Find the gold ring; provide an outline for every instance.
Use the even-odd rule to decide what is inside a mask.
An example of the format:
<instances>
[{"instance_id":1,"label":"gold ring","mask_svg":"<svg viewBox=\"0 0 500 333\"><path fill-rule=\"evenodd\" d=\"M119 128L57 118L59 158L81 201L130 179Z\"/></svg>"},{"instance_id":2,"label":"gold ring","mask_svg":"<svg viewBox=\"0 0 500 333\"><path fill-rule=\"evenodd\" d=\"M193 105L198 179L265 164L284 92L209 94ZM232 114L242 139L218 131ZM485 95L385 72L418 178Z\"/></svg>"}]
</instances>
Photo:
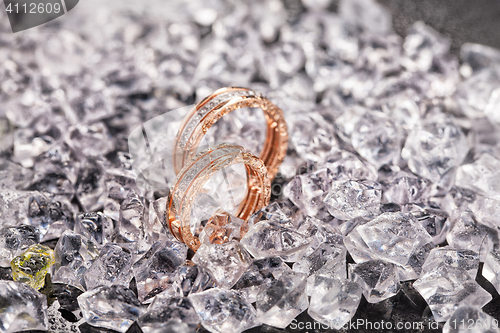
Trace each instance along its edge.
<instances>
[{"instance_id":1,"label":"gold ring","mask_svg":"<svg viewBox=\"0 0 500 333\"><path fill-rule=\"evenodd\" d=\"M241 237L248 229L247 221L254 212L268 205L270 198L270 182L266 166L263 161L246 151L242 146L222 144L202 152L181 169L175 181L170 190L167 202L167 226L175 237L195 251L201 246L199 238L192 234L189 221L192 205L196 196L208 180L216 173L223 168L240 163L245 165L247 176L247 196L238 206L237 217L246 221L241 228Z\"/></svg>"},{"instance_id":2,"label":"gold ring","mask_svg":"<svg viewBox=\"0 0 500 333\"><path fill-rule=\"evenodd\" d=\"M256 107L262 109L267 123L267 132L265 141L259 158L264 162L268 170L268 177L272 181L278 171L279 166L285 157L288 145L288 136L286 124L282 110L260 94L245 88L229 87L220 89L198 103L194 108L184 119L176 138L173 150L173 162L176 175L195 156L200 142L210 127L226 114L237 109L247 107L253 108Z\"/></svg>"}]
</instances>

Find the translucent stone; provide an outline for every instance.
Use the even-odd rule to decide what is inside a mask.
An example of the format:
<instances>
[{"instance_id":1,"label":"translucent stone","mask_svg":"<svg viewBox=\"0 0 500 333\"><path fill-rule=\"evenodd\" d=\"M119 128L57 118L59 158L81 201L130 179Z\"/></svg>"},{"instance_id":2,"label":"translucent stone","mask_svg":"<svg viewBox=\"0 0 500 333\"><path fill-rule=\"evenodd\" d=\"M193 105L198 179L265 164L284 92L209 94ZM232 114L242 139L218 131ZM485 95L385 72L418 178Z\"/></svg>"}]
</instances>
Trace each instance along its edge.
<instances>
[{"instance_id":1,"label":"translucent stone","mask_svg":"<svg viewBox=\"0 0 500 333\"><path fill-rule=\"evenodd\" d=\"M479 194L493 199L500 200L500 189L499 174L500 161L488 154L483 154L477 160L472 163L463 165L458 168L457 171L455 183L457 186L472 190Z\"/></svg>"},{"instance_id":2,"label":"translucent stone","mask_svg":"<svg viewBox=\"0 0 500 333\"><path fill-rule=\"evenodd\" d=\"M84 278L86 285L88 291L100 286L123 285L128 286L133 274L132 269L132 254L123 250L120 246L108 242L102 249L98 257L94 261L84 274Z\"/></svg>"},{"instance_id":3,"label":"translucent stone","mask_svg":"<svg viewBox=\"0 0 500 333\"><path fill-rule=\"evenodd\" d=\"M373 254L379 258L395 264L404 266L409 265L414 255L425 245L432 242L432 238L422 226L418 224L414 216L410 214L394 213L385 213L363 225L358 226L357 230L362 239L371 250Z\"/></svg>"},{"instance_id":4,"label":"translucent stone","mask_svg":"<svg viewBox=\"0 0 500 333\"><path fill-rule=\"evenodd\" d=\"M82 312L82 315L86 322L93 326L102 327L125 333L130 326L137 320L144 310L132 290L120 285L102 286L84 293L78 297L78 303Z\"/></svg>"},{"instance_id":5,"label":"translucent stone","mask_svg":"<svg viewBox=\"0 0 500 333\"><path fill-rule=\"evenodd\" d=\"M290 201L276 202L276 201L269 204L269 205L255 213L251 216L248 223L251 226L258 222L266 220L279 223L283 225L290 226L294 225L293 221L294 215L298 213L297 207L293 205Z\"/></svg>"},{"instance_id":6,"label":"translucent stone","mask_svg":"<svg viewBox=\"0 0 500 333\"><path fill-rule=\"evenodd\" d=\"M63 199L57 201L40 194L41 195L36 194L30 197L29 202L28 215L29 223L37 228L43 236L41 242L57 238L67 229L73 229L74 223L74 215L73 208L69 202Z\"/></svg>"},{"instance_id":7,"label":"translucent stone","mask_svg":"<svg viewBox=\"0 0 500 333\"><path fill-rule=\"evenodd\" d=\"M378 176L377 173L377 169L371 164L363 160L353 153L343 150L341 150L330 156L328 158L324 166L333 174L331 178L339 180L369 180L376 181Z\"/></svg>"},{"instance_id":8,"label":"translucent stone","mask_svg":"<svg viewBox=\"0 0 500 333\"><path fill-rule=\"evenodd\" d=\"M398 270L396 265L380 260L370 260L362 263L349 265L349 275L351 280L356 283L362 288L364 296L369 303L375 303L380 302L397 294L400 287Z\"/></svg>"},{"instance_id":9,"label":"translucent stone","mask_svg":"<svg viewBox=\"0 0 500 333\"><path fill-rule=\"evenodd\" d=\"M434 316L434 319L439 322L445 321L451 317L455 309L461 305L468 305L482 307L492 299L491 295L486 291L463 269L450 267L445 265L441 265L426 273L413 283L413 287L419 292L426 301Z\"/></svg>"},{"instance_id":10,"label":"translucent stone","mask_svg":"<svg viewBox=\"0 0 500 333\"><path fill-rule=\"evenodd\" d=\"M175 272L178 267L183 264L187 257L188 248L185 244L178 242L167 241L163 242L155 242L147 253L133 265L133 271L135 278L138 294L138 298L142 303L160 293L169 287L173 282Z\"/></svg>"},{"instance_id":11,"label":"translucent stone","mask_svg":"<svg viewBox=\"0 0 500 333\"><path fill-rule=\"evenodd\" d=\"M55 260L54 269L52 280L53 283L63 283L77 287L83 290L85 290L84 274L98 256L100 251L97 244L93 241L84 236L76 234L70 231L66 231L59 239L54 250L54 256Z\"/></svg>"},{"instance_id":12,"label":"translucent stone","mask_svg":"<svg viewBox=\"0 0 500 333\"><path fill-rule=\"evenodd\" d=\"M218 212L210 218L201 233L199 238L202 243L206 243L221 244L234 240L240 240L241 236L241 228L244 223L244 220L238 218L226 212Z\"/></svg>"},{"instance_id":13,"label":"translucent stone","mask_svg":"<svg viewBox=\"0 0 500 333\"><path fill-rule=\"evenodd\" d=\"M262 62L260 64L262 75L264 75L268 82L271 88L278 88L289 76L293 76L304 65L305 59L304 51L299 44L291 43L274 44L269 51L265 52Z\"/></svg>"},{"instance_id":14,"label":"translucent stone","mask_svg":"<svg viewBox=\"0 0 500 333\"><path fill-rule=\"evenodd\" d=\"M323 199L330 214L339 219L344 220L351 219L362 216L375 216L379 214L382 191L381 185L377 182L365 180L366 181L337 181L333 182L332 187Z\"/></svg>"},{"instance_id":15,"label":"translucent stone","mask_svg":"<svg viewBox=\"0 0 500 333\"><path fill-rule=\"evenodd\" d=\"M449 245L458 249L468 249L482 254L498 248L499 244L499 237L497 228L477 221L474 215L468 212L457 213L457 216L453 218L453 227L447 234L446 239ZM481 262L483 259L481 255Z\"/></svg>"},{"instance_id":16,"label":"translucent stone","mask_svg":"<svg viewBox=\"0 0 500 333\"><path fill-rule=\"evenodd\" d=\"M495 199L487 198L479 196L476 196L474 202L467 202L467 207L476 217L480 221L486 224L491 225L495 225L500 217L499 215L500 209L500 201Z\"/></svg>"},{"instance_id":17,"label":"translucent stone","mask_svg":"<svg viewBox=\"0 0 500 333\"><path fill-rule=\"evenodd\" d=\"M475 280L479 266L479 255L476 251L455 249L449 246L441 247L432 249L423 266L422 271L424 274L429 272L439 266L443 265L454 268L458 268L466 270L471 278Z\"/></svg>"},{"instance_id":18,"label":"translucent stone","mask_svg":"<svg viewBox=\"0 0 500 333\"><path fill-rule=\"evenodd\" d=\"M334 127L329 123L317 112L309 112L307 113L296 113L292 114L287 117L287 124L290 137L289 138L291 145L295 150L297 154L307 161L321 162L325 159L327 155L334 151L338 150L338 144L334 135Z\"/></svg>"},{"instance_id":19,"label":"translucent stone","mask_svg":"<svg viewBox=\"0 0 500 333\"><path fill-rule=\"evenodd\" d=\"M462 74L466 77L474 72L487 68L500 63L500 52L499 50L485 45L469 43L464 43L460 49L460 56L464 64L463 66L468 68L464 69L461 69ZM464 73L469 74L469 75L464 75Z\"/></svg>"},{"instance_id":20,"label":"translucent stone","mask_svg":"<svg viewBox=\"0 0 500 333\"><path fill-rule=\"evenodd\" d=\"M234 241L224 244L202 244L192 259L194 263L208 270L213 276L217 282L217 286L221 288L231 288L243 274L250 265L252 260L250 256L242 246L238 242Z\"/></svg>"},{"instance_id":21,"label":"translucent stone","mask_svg":"<svg viewBox=\"0 0 500 333\"><path fill-rule=\"evenodd\" d=\"M406 160L411 171L420 176L429 179L434 182L438 182L449 172L461 164L469 150L466 138L459 126L456 125L454 119L450 116L445 115L441 113L434 113L427 117L412 130L409 134L402 152L401 156Z\"/></svg>"},{"instance_id":22,"label":"translucent stone","mask_svg":"<svg viewBox=\"0 0 500 333\"><path fill-rule=\"evenodd\" d=\"M90 125L84 125L82 124L74 126L68 129L66 140L68 144L74 151L89 157L96 157L105 155L114 149L114 143L113 139L104 123L97 122Z\"/></svg>"},{"instance_id":23,"label":"translucent stone","mask_svg":"<svg viewBox=\"0 0 500 333\"><path fill-rule=\"evenodd\" d=\"M29 185L32 178L33 174L31 169L25 168L18 164L5 159L0 159L0 188L11 189L18 189L25 188ZM0 142L1 145L1 139Z\"/></svg>"},{"instance_id":24,"label":"translucent stone","mask_svg":"<svg viewBox=\"0 0 500 333\"><path fill-rule=\"evenodd\" d=\"M200 321L200 320L189 300L187 298L179 297L171 297L168 295L160 294L155 297L153 302L148 308L138 319L139 325L144 333L159 333L167 331L182 333L187 333L195 330Z\"/></svg>"},{"instance_id":25,"label":"translucent stone","mask_svg":"<svg viewBox=\"0 0 500 333\"><path fill-rule=\"evenodd\" d=\"M485 116L489 119L491 123L495 124L497 127L500 126L500 117L496 111L500 106L500 89L498 88L492 92L488 101L488 103L485 108L484 111Z\"/></svg>"},{"instance_id":26,"label":"translucent stone","mask_svg":"<svg viewBox=\"0 0 500 333\"><path fill-rule=\"evenodd\" d=\"M37 244L31 246L24 252L20 255L14 258L11 262L12 274L14 281L18 281L23 282L35 289L39 289L45 285L45 275L49 272L50 266L54 265L54 253L49 247Z\"/></svg>"},{"instance_id":27,"label":"translucent stone","mask_svg":"<svg viewBox=\"0 0 500 333\"><path fill-rule=\"evenodd\" d=\"M333 278L346 279L346 248L344 247L343 242L340 244L324 243L320 245L311 253L307 253L298 261L293 264L293 271L307 274L307 284L306 289L307 295L312 295L315 287L315 280L317 276L323 276L329 278Z\"/></svg>"},{"instance_id":28,"label":"translucent stone","mask_svg":"<svg viewBox=\"0 0 500 333\"><path fill-rule=\"evenodd\" d=\"M300 258L306 250L309 243L308 238L290 228L283 226L278 223L269 221L262 221L255 224L241 240L241 243L252 256L259 259L271 256L280 256L286 261L294 261Z\"/></svg>"},{"instance_id":29,"label":"translucent stone","mask_svg":"<svg viewBox=\"0 0 500 333\"><path fill-rule=\"evenodd\" d=\"M28 330L47 330L49 326L47 315L47 300L44 294L37 291L24 283L19 282L0 280L0 298L1 302L0 311L0 320L2 323L1 331L7 333Z\"/></svg>"},{"instance_id":30,"label":"translucent stone","mask_svg":"<svg viewBox=\"0 0 500 333\"><path fill-rule=\"evenodd\" d=\"M351 141L354 148L359 154L369 162L377 167L387 164L396 164L399 159L401 140L401 136L393 121L386 115L380 112L372 111L364 114L362 118L355 123L351 137Z\"/></svg>"},{"instance_id":31,"label":"translucent stone","mask_svg":"<svg viewBox=\"0 0 500 333\"><path fill-rule=\"evenodd\" d=\"M136 184L136 175L132 173L128 173L117 169L107 170L106 184L107 192L103 213L117 222L119 220L120 208L121 203L126 199L131 192L141 193Z\"/></svg>"},{"instance_id":32,"label":"translucent stone","mask_svg":"<svg viewBox=\"0 0 500 333\"><path fill-rule=\"evenodd\" d=\"M257 294L256 301L257 317L259 321L270 326L281 328L286 328L296 316L308 308L309 302L305 291L306 283L306 274L291 271L285 272L277 279L271 282L269 286L263 289Z\"/></svg>"},{"instance_id":33,"label":"translucent stone","mask_svg":"<svg viewBox=\"0 0 500 333\"><path fill-rule=\"evenodd\" d=\"M88 213L82 213L78 214L75 226L75 232L85 236L90 239L93 239L97 243L102 245L106 243L111 241L113 232L113 221L102 213L100 212L92 212Z\"/></svg>"},{"instance_id":34,"label":"translucent stone","mask_svg":"<svg viewBox=\"0 0 500 333\"><path fill-rule=\"evenodd\" d=\"M251 328L259 325L256 312L252 305L236 291L215 288L198 293L191 294L188 298L191 302L199 317L204 328L211 332L215 333L230 332L239 333Z\"/></svg>"},{"instance_id":35,"label":"translucent stone","mask_svg":"<svg viewBox=\"0 0 500 333\"><path fill-rule=\"evenodd\" d=\"M193 293L199 292L216 287L216 282L215 280L209 271L194 263L188 260L182 265L177 268L173 281L172 287L175 295L182 297L186 297ZM168 294L168 290L164 292Z\"/></svg>"},{"instance_id":36,"label":"translucent stone","mask_svg":"<svg viewBox=\"0 0 500 333\"><path fill-rule=\"evenodd\" d=\"M313 319L336 329L341 329L355 314L362 297L362 289L357 283L348 280L321 276L316 276L310 302L308 313Z\"/></svg>"},{"instance_id":37,"label":"translucent stone","mask_svg":"<svg viewBox=\"0 0 500 333\"><path fill-rule=\"evenodd\" d=\"M118 243L129 243L136 242L142 239L146 236L144 227L147 222L147 216L149 209L145 207L143 200L139 194L131 191L124 200L120 203L119 222L114 233L114 241Z\"/></svg>"},{"instance_id":38,"label":"translucent stone","mask_svg":"<svg viewBox=\"0 0 500 333\"><path fill-rule=\"evenodd\" d=\"M500 251L495 250L487 253L484 259L484 265L482 271L483 277L490 281L497 291L500 290Z\"/></svg>"},{"instance_id":39,"label":"translucent stone","mask_svg":"<svg viewBox=\"0 0 500 333\"><path fill-rule=\"evenodd\" d=\"M220 205L214 197L206 193L199 193L195 198L193 202L191 213L190 222L190 227L192 234L199 237L203 231L204 228L207 222L210 218L220 207Z\"/></svg>"},{"instance_id":40,"label":"translucent stone","mask_svg":"<svg viewBox=\"0 0 500 333\"><path fill-rule=\"evenodd\" d=\"M256 301L257 294L262 290L270 286L272 282L279 278L284 272L289 272L291 269L280 257L269 257L267 258L254 260L253 262L235 284L232 289L237 290L248 302L253 303Z\"/></svg>"},{"instance_id":41,"label":"translucent stone","mask_svg":"<svg viewBox=\"0 0 500 333\"><path fill-rule=\"evenodd\" d=\"M0 256L1 260L0 264L3 266L10 266L11 259L20 254L30 246L36 244L40 241L40 236L37 229L35 227L27 225L16 227L5 227L0 230Z\"/></svg>"},{"instance_id":42,"label":"translucent stone","mask_svg":"<svg viewBox=\"0 0 500 333\"><path fill-rule=\"evenodd\" d=\"M443 333L481 333L485 332L492 333L496 333L500 332L498 325L498 321L496 319L482 311L480 307L467 305L460 306L446 322L443 327Z\"/></svg>"},{"instance_id":43,"label":"translucent stone","mask_svg":"<svg viewBox=\"0 0 500 333\"><path fill-rule=\"evenodd\" d=\"M409 71L420 71L425 72L430 71L435 62L435 57L441 57L447 54L451 44L449 39L447 39L440 35L432 28L419 21L412 25L406 38L403 46L404 50L405 58L402 59L402 63Z\"/></svg>"},{"instance_id":44,"label":"translucent stone","mask_svg":"<svg viewBox=\"0 0 500 333\"><path fill-rule=\"evenodd\" d=\"M322 207L324 206L323 199L325 192L329 190L329 186L331 182L331 172L327 169L321 169L311 174L301 175L296 176L285 186L283 194L298 207L308 215L315 216Z\"/></svg>"},{"instance_id":45,"label":"translucent stone","mask_svg":"<svg viewBox=\"0 0 500 333\"><path fill-rule=\"evenodd\" d=\"M442 210L435 206L419 205L414 204L410 204L402 207L402 212L410 213L414 216L417 221L428 233L432 238L435 245L441 244L445 241L447 233L451 227L451 224L448 213Z\"/></svg>"},{"instance_id":46,"label":"translucent stone","mask_svg":"<svg viewBox=\"0 0 500 333\"><path fill-rule=\"evenodd\" d=\"M415 175L403 171L402 170L389 179L383 182L384 188L383 194L384 202L395 203L401 205L412 203L421 203L426 201L431 193L432 185L430 181L423 178L416 177Z\"/></svg>"},{"instance_id":47,"label":"translucent stone","mask_svg":"<svg viewBox=\"0 0 500 333\"><path fill-rule=\"evenodd\" d=\"M494 67L492 68L485 68L482 70L476 72L468 78L457 85L456 91L454 95L456 101L462 112L469 118L480 118L485 116L484 112L490 100L493 91L497 88L500 83L500 70Z\"/></svg>"},{"instance_id":48,"label":"translucent stone","mask_svg":"<svg viewBox=\"0 0 500 333\"><path fill-rule=\"evenodd\" d=\"M83 164L78 175L76 187L76 196L85 211L93 211L101 209L103 207L106 197L105 173L100 161L95 161L91 159L87 159Z\"/></svg>"},{"instance_id":49,"label":"translucent stone","mask_svg":"<svg viewBox=\"0 0 500 333\"><path fill-rule=\"evenodd\" d=\"M367 31L375 33L384 34L391 31L392 19L391 15L387 9L380 4L373 0L354 0L356 1L342 0L339 5L339 12L342 18L354 25ZM363 8L363 10L359 9Z\"/></svg>"}]
</instances>

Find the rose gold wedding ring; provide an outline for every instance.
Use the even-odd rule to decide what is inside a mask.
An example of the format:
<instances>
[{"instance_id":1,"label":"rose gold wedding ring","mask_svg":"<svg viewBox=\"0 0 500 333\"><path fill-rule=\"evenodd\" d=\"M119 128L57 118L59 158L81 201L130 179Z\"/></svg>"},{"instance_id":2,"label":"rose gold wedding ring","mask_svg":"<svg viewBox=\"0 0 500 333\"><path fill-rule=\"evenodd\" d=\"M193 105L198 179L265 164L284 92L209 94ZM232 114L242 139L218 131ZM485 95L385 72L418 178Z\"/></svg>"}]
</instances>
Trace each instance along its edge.
<instances>
[{"instance_id":1,"label":"rose gold wedding ring","mask_svg":"<svg viewBox=\"0 0 500 333\"><path fill-rule=\"evenodd\" d=\"M267 169L263 161L247 151L241 146L226 144L222 144L208 149L199 154L181 169L170 191L167 203L167 226L175 237L195 251L201 246L199 238L192 234L190 226L190 215L193 202L205 183L216 173L226 167L240 163L245 165L247 176L247 196L238 206L237 217L246 221L256 211L268 205L270 198L270 182ZM241 228L241 237L247 230L248 226L246 222Z\"/></svg>"},{"instance_id":2,"label":"rose gold wedding ring","mask_svg":"<svg viewBox=\"0 0 500 333\"><path fill-rule=\"evenodd\" d=\"M260 154L260 158L266 166L268 171L268 177L272 181L278 171L279 166L283 160L286 154L288 143L288 139L287 128L282 110L260 94L245 88L229 87L219 89L196 105L194 109L186 116L177 135L173 150L173 158L174 170L178 174L183 167L195 156L201 140L211 126L226 114L237 109L248 107L253 108L259 108L263 110L267 124L267 132L265 141L262 150Z\"/></svg>"}]
</instances>

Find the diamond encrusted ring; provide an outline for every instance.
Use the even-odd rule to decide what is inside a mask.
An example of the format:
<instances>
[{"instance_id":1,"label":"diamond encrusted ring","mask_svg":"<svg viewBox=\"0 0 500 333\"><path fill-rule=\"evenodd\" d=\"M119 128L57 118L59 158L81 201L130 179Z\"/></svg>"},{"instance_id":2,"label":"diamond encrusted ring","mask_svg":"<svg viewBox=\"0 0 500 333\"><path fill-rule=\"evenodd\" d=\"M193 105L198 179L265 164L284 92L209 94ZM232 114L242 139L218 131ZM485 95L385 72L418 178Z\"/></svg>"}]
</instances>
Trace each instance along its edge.
<instances>
[{"instance_id":1,"label":"diamond encrusted ring","mask_svg":"<svg viewBox=\"0 0 500 333\"><path fill-rule=\"evenodd\" d=\"M219 89L196 105L192 111L185 117L177 135L173 150L173 160L175 172L178 174L182 168L195 156L199 143L210 127L226 114L237 109L248 107L256 107L263 110L267 124L267 133L263 148L260 154L260 158L266 166L268 171L268 176L271 182L278 171L279 166L285 157L288 145L288 137L287 128L282 110L260 94L246 88L229 87Z\"/></svg>"},{"instance_id":2,"label":"diamond encrusted ring","mask_svg":"<svg viewBox=\"0 0 500 333\"><path fill-rule=\"evenodd\" d=\"M221 144L200 153L180 170L170 191L167 203L167 226L175 237L196 251L201 244L199 239L191 232L189 219L190 219L191 208L196 196L205 184L215 173L229 166L240 163L245 164L247 176L247 197L239 204L237 216L245 221L255 212L268 204L270 199L270 182L267 169L264 162L240 146L227 144ZM241 226L241 235L246 234L247 224Z\"/></svg>"}]
</instances>

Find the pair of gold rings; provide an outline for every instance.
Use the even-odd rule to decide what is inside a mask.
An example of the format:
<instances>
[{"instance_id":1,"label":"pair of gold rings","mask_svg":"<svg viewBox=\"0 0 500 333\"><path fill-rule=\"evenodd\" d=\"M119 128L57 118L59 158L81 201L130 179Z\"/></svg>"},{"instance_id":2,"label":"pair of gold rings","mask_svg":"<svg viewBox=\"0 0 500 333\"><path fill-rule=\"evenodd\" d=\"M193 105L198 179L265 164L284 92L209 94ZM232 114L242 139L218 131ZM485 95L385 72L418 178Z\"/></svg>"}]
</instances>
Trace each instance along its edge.
<instances>
[{"instance_id":1,"label":"pair of gold rings","mask_svg":"<svg viewBox=\"0 0 500 333\"><path fill-rule=\"evenodd\" d=\"M245 221L256 211L268 205L270 198L270 183L274 178L286 154L288 143L287 129L282 110L260 94L245 88L228 87L220 89L198 103L184 119L178 132L173 149L173 166L177 176L176 180L171 188L167 202L167 226L174 236L195 251L199 248L201 244L198 238L192 234L189 221L192 205L196 196L207 181L216 173L226 167L240 163L245 165L247 177L247 195L238 207L237 216ZM212 126L222 117L229 112L245 107L262 109L267 123L267 132L265 141L259 158L238 145L222 144L196 154L199 145L203 137ZM246 224L241 229L241 237L246 231Z\"/></svg>"}]
</instances>

